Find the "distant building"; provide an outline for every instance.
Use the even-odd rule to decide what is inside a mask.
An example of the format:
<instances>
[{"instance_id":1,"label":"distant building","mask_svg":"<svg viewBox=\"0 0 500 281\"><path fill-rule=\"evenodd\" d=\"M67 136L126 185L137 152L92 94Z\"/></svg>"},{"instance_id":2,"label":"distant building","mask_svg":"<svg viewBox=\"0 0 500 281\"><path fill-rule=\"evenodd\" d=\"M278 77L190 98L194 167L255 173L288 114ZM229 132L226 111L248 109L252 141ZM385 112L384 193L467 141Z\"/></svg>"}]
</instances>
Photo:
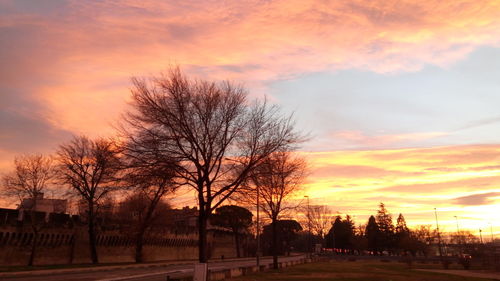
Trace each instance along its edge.
<instances>
[{"instance_id":1,"label":"distant building","mask_svg":"<svg viewBox=\"0 0 500 281\"><path fill-rule=\"evenodd\" d=\"M197 207L192 207L186 206L181 209L173 209L169 210L171 223L176 229L187 229L196 231L198 227L198 218L199 212ZM207 229L209 230L228 231L232 231L228 228L222 227L211 224L210 220L208 220L207 225Z\"/></svg>"},{"instance_id":2,"label":"distant building","mask_svg":"<svg viewBox=\"0 0 500 281\"><path fill-rule=\"evenodd\" d=\"M50 199L44 198L44 193L38 193L32 198L23 199L21 203L18 208L19 212L18 220L24 220L24 212L30 211L41 212L45 213L45 220L48 221L50 213L66 213L68 203L66 199Z\"/></svg>"},{"instance_id":3,"label":"distant building","mask_svg":"<svg viewBox=\"0 0 500 281\"><path fill-rule=\"evenodd\" d=\"M191 208L187 206L180 209L172 209L169 211L171 215L172 224L176 227L179 228L196 228L198 223L198 209L195 207Z\"/></svg>"}]
</instances>

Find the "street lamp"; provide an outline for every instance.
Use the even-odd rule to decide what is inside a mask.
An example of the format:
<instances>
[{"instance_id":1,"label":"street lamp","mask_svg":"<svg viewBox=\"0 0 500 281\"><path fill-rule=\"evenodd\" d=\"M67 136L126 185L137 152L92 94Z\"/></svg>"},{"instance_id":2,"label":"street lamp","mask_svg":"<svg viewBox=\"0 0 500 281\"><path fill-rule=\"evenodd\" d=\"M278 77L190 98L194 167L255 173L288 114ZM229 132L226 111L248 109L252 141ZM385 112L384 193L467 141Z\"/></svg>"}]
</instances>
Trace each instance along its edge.
<instances>
[{"instance_id":1,"label":"street lamp","mask_svg":"<svg viewBox=\"0 0 500 281\"><path fill-rule=\"evenodd\" d=\"M458 236L459 232L459 228L458 217L456 216L454 216L456 220L457 234Z\"/></svg>"},{"instance_id":2,"label":"street lamp","mask_svg":"<svg viewBox=\"0 0 500 281\"><path fill-rule=\"evenodd\" d=\"M434 207L435 215L437 229L438 243L438 247L441 260L442 260L442 256L441 239L439 229L438 219L437 214L437 209L435 208Z\"/></svg>"},{"instance_id":3,"label":"street lamp","mask_svg":"<svg viewBox=\"0 0 500 281\"><path fill-rule=\"evenodd\" d=\"M462 253L461 244L462 246L459 228L458 217L456 216L454 216L456 220L457 234L457 241L459 249L459 253L461 254Z\"/></svg>"},{"instance_id":4,"label":"street lamp","mask_svg":"<svg viewBox=\"0 0 500 281\"><path fill-rule=\"evenodd\" d=\"M304 198L307 198L307 209L308 227L308 239L307 252L311 253L311 226L310 209L310 205L309 196L307 195L305 195Z\"/></svg>"},{"instance_id":5,"label":"street lamp","mask_svg":"<svg viewBox=\"0 0 500 281\"><path fill-rule=\"evenodd\" d=\"M492 227L492 223L490 221L489 225L490 223L490 228L491 242L493 245L494 240Z\"/></svg>"},{"instance_id":6,"label":"street lamp","mask_svg":"<svg viewBox=\"0 0 500 281\"><path fill-rule=\"evenodd\" d=\"M256 185L257 191L257 212L256 216L257 224L257 241L256 260L257 270L260 271L260 219L259 215L260 207L260 192L259 185Z\"/></svg>"}]
</instances>

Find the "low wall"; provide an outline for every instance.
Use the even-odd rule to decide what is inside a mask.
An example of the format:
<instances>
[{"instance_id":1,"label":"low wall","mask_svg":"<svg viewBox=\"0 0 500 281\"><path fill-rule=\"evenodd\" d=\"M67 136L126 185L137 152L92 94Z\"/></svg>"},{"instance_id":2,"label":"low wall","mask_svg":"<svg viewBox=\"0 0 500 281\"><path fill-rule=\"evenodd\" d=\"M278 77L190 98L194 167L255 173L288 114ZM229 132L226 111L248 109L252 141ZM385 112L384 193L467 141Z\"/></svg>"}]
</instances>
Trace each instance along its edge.
<instances>
[{"instance_id":1,"label":"low wall","mask_svg":"<svg viewBox=\"0 0 500 281\"><path fill-rule=\"evenodd\" d=\"M35 259L35 265L90 263L90 253L86 228L82 227L77 227L72 229L49 229L41 231L38 237ZM196 234L185 234L165 233L160 236L145 238L143 252L144 261L177 260L198 259L198 238ZM28 228L2 227L0 231L0 265L26 265L30 256L33 234ZM117 233L103 233L97 236L97 246L99 262L105 263L134 262L135 246L133 238ZM208 239L211 257L218 258L222 256L229 258L236 256L232 235L220 233L210 233Z\"/></svg>"}]
</instances>

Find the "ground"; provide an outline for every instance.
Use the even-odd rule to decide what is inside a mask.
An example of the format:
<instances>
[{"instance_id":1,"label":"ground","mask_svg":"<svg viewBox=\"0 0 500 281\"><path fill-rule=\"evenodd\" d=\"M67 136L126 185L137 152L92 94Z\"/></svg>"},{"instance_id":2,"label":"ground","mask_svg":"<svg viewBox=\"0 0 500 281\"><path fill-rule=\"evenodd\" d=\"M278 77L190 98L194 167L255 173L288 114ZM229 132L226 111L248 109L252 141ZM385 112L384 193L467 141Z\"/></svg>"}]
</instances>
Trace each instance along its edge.
<instances>
[{"instance_id":1,"label":"ground","mask_svg":"<svg viewBox=\"0 0 500 281\"><path fill-rule=\"evenodd\" d=\"M332 280L337 281L345 280L354 281L435 281L484 281L493 279L487 279L468 277L416 270L418 268L440 268L436 265L413 265L411 270L406 264L392 262L358 261L354 262L344 261L332 261L325 262L306 264L296 266L279 271L254 274L232 279L230 281L276 281L280 280L289 281L328 281Z\"/></svg>"}]
</instances>

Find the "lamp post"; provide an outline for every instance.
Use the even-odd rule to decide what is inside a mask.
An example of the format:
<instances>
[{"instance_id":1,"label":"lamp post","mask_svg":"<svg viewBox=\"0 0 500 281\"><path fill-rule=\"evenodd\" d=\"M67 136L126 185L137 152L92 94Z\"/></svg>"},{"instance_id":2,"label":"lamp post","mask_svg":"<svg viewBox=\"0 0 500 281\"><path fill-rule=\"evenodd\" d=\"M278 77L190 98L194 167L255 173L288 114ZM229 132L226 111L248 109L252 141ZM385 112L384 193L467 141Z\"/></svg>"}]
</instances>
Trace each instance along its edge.
<instances>
[{"instance_id":1,"label":"lamp post","mask_svg":"<svg viewBox=\"0 0 500 281\"><path fill-rule=\"evenodd\" d=\"M479 229L480 239L480 243L483 244L482 233L482 229Z\"/></svg>"},{"instance_id":2,"label":"lamp post","mask_svg":"<svg viewBox=\"0 0 500 281\"><path fill-rule=\"evenodd\" d=\"M307 195L303 197L306 198L307 198L307 209L308 227L308 239L307 252L310 253L311 251L311 226L310 209L310 205L309 196Z\"/></svg>"},{"instance_id":3,"label":"lamp post","mask_svg":"<svg viewBox=\"0 0 500 281\"><path fill-rule=\"evenodd\" d=\"M436 224L437 228L438 244L439 254L442 261L442 256L441 239L439 229L438 219L437 214L437 210L438 209L434 208L435 214Z\"/></svg>"},{"instance_id":4,"label":"lamp post","mask_svg":"<svg viewBox=\"0 0 500 281\"><path fill-rule=\"evenodd\" d=\"M457 240L459 251L460 254L462 252L461 241L460 233L459 228L458 217L456 216L454 216L456 220L457 235L456 238L457 236Z\"/></svg>"},{"instance_id":5,"label":"lamp post","mask_svg":"<svg viewBox=\"0 0 500 281\"><path fill-rule=\"evenodd\" d=\"M260 192L259 185L255 185L257 186L257 207L256 205L257 211L256 215L257 225L257 233L256 235L257 241L256 260L257 270L260 271L260 218L259 214L260 210Z\"/></svg>"},{"instance_id":6,"label":"lamp post","mask_svg":"<svg viewBox=\"0 0 500 281\"><path fill-rule=\"evenodd\" d=\"M490 221L489 225L490 223L490 228L491 242L493 245L494 240L492 227L492 223Z\"/></svg>"}]
</instances>

